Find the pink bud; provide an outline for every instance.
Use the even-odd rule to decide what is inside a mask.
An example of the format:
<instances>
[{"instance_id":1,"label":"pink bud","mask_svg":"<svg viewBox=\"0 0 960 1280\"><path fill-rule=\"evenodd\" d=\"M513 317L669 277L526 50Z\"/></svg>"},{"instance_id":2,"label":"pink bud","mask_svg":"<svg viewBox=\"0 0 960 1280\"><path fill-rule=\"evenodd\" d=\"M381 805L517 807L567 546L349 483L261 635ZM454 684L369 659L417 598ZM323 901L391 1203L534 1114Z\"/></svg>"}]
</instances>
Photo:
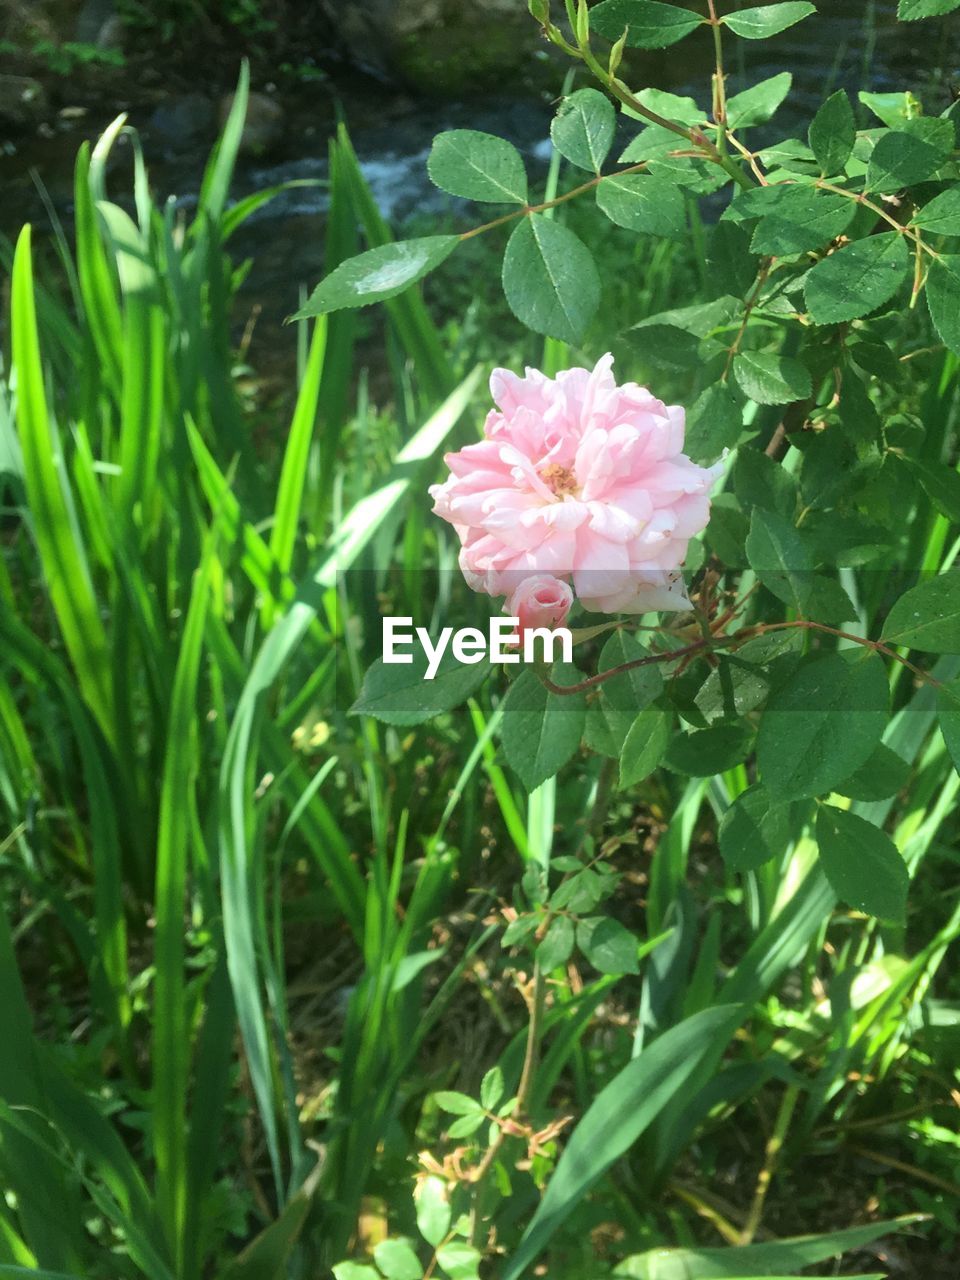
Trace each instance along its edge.
<instances>
[{"instance_id":1,"label":"pink bud","mask_svg":"<svg viewBox=\"0 0 960 1280\"><path fill-rule=\"evenodd\" d=\"M518 616L520 624L520 636L527 629L542 628L552 630L564 624L573 602L573 592L568 584L550 575L540 574L524 579L509 598L505 611L510 616Z\"/></svg>"}]
</instances>

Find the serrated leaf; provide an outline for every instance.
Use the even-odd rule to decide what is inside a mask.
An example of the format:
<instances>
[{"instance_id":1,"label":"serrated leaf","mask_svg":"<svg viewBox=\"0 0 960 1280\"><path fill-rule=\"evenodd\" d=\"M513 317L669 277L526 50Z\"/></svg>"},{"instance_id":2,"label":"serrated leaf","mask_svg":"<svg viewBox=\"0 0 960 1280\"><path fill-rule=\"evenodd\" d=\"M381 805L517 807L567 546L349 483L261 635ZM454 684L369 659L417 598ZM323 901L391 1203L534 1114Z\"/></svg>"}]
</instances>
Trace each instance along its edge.
<instances>
[{"instance_id":1,"label":"serrated leaf","mask_svg":"<svg viewBox=\"0 0 960 1280\"><path fill-rule=\"evenodd\" d=\"M909 884L909 874L901 854L889 836L879 828L862 817L830 805L821 805L817 813L816 834L823 871L840 899L857 909L879 918L899 921L904 918Z\"/></svg>"},{"instance_id":2,"label":"serrated leaf","mask_svg":"<svg viewBox=\"0 0 960 1280\"><path fill-rule=\"evenodd\" d=\"M800 361L793 357L753 351L743 351L734 357L733 374L744 393L759 404L781 404L806 399L813 393L810 373Z\"/></svg>"},{"instance_id":3,"label":"serrated leaf","mask_svg":"<svg viewBox=\"0 0 960 1280\"><path fill-rule=\"evenodd\" d=\"M488 1111L494 1110L504 1095L504 1079L502 1069L498 1066L493 1066L484 1076L481 1083L480 1096L480 1101L483 1107Z\"/></svg>"},{"instance_id":4,"label":"serrated leaf","mask_svg":"<svg viewBox=\"0 0 960 1280\"><path fill-rule=\"evenodd\" d=\"M919 480L930 501L939 512L954 523L960 524L960 473L943 463L930 464L921 460L904 456L901 460Z\"/></svg>"},{"instance_id":5,"label":"serrated leaf","mask_svg":"<svg viewBox=\"0 0 960 1280\"><path fill-rule=\"evenodd\" d=\"M938 721L944 741L956 771L960 774L960 683L953 684L937 691L937 701Z\"/></svg>"},{"instance_id":6,"label":"serrated leaf","mask_svg":"<svg viewBox=\"0 0 960 1280\"><path fill-rule=\"evenodd\" d=\"M591 88L584 88L563 99L557 114L552 122L550 131L553 144L559 153L579 167L598 174L609 151L616 130L616 115L613 105L603 93Z\"/></svg>"},{"instance_id":7,"label":"serrated leaf","mask_svg":"<svg viewBox=\"0 0 960 1280\"><path fill-rule=\"evenodd\" d=\"M938 234L954 236L960 236L960 185L949 188L933 198L916 211L911 219L911 225Z\"/></svg>"},{"instance_id":8,"label":"serrated leaf","mask_svg":"<svg viewBox=\"0 0 960 1280\"><path fill-rule=\"evenodd\" d=\"M671 718L669 713L658 707L652 706L641 712L634 722L624 741L620 756L620 787L627 787L645 779L655 770L662 760L669 741Z\"/></svg>"},{"instance_id":9,"label":"serrated leaf","mask_svg":"<svg viewBox=\"0 0 960 1280\"><path fill-rule=\"evenodd\" d=\"M703 729L675 735L669 744L664 761L665 765L672 770L691 777L713 777L742 762L749 753L754 737L753 731L748 726L737 724L721 724Z\"/></svg>"},{"instance_id":10,"label":"serrated leaf","mask_svg":"<svg viewBox=\"0 0 960 1280\"><path fill-rule=\"evenodd\" d=\"M410 1243L406 1240L394 1238L383 1240L375 1245L373 1252L374 1260L386 1280L422 1280L424 1269Z\"/></svg>"},{"instance_id":11,"label":"serrated leaf","mask_svg":"<svg viewBox=\"0 0 960 1280\"><path fill-rule=\"evenodd\" d=\"M865 316L890 299L904 281L910 267L910 255L902 234L892 231L869 236L847 245L817 263L806 277L804 288L806 303L811 319L817 324L832 324Z\"/></svg>"},{"instance_id":12,"label":"serrated leaf","mask_svg":"<svg viewBox=\"0 0 960 1280\"><path fill-rule=\"evenodd\" d=\"M502 947L512 946L520 942L537 928L539 921L538 917L531 915L524 915L518 917L510 922L504 932L501 942Z\"/></svg>"},{"instance_id":13,"label":"serrated leaf","mask_svg":"<svg viewBox=\"0 0 960 1280\"><path fill-rule=\"evenodd\" d=\"M527 204L527 179L523 160L517 148L507 140L484 132L472 130L453 130L440 133L434 138L427 164L428 176L436 186L458 197L481 202Z\"/></svg>"},{"instance_id":14,"label":"serrated leaf","mask_svg":"<svg viewBox=\"0 0 960 1280\"><path fill-rule=\"evenodd\" d=\"M596 204L613 223L630 230L676 240L682 239L686 231L686 214L683 195L675 184L664 179L641 174L606 176L596 187Z\"/></svg>"},{"instance_id":15,"label":"serrated leaf","mask_svg":"<svg viewBox=\"0 0 960 1280\"><path fill-rule=\"evenodd\" d=\"M751 250L762 255L787 256L819 248L827 244L845 231L853 219L857 208L855 201L827 193L819 193L811 188L792 186L783 190L781 197L772 211L760 219L751 239Z\"/></svg>"},{"instance_id":16,"label":"serrated leaf","mask_svg":"<svg viewBox=\"0 0 960 1280\"><path fill-rule=\"evenodd\" d=\"M592 30L612 41L619 40L626 29L628 46L650 49L664 48L678 41L704 22L703 17L686 9L653 0L605 0L590 10L590 25Z\"/></svg>"},{"instance_id":17,"label":"serrated leaf","mask_svg":"<svg viewBox=\"0 0 960 1280\"><path fill-rule=\"evenodd\" d=\"M576 344L580 342L599 305L600 282L593 256L573 232L558 222L537 213L523 218L512 233L504 255L502 276L504 292L509 306L519 320L536 332Z\"/></svg>"},{"instance_id":18,"label":"serrated leaf","mask_svg":"<svg viewBox=\"0 0 960 1280\"><path fill-rule=\"evenodd\" d=\"M480 1104L468 1095L457 1091L443 1090L434 1093L433 1097L437 1105L445 1112L455 1115L472 1115L481 1110Z\"/></svg>"},{"instance_id":19,"label":"serrated leaf","mask_svg":"<svg viewBox=\"0 0 960 1280\"><path fill-rule=\"evenodd\" d=\"M853 150L856 137L856 123L852 107L845 90L837 90L819 108L810 126L808 140L824 176L841 174Z\"/></svg>"},{"instance_id":20,"label":"serrated leaf","mask_svg":"<svg viewBox=\"0 0 960 1280\"><path fill-rule=\"evenodd\" d=\"M922 117L906 121L896 130L882 136L871 153L867 169L865 190L888 193L917 184L930 177L949 159L955 144L955 130L951 120L935 117Z\"/></svg>"},{"instance_id":21,"label":"serrated leaf","mask_svg":"<svg viewBox=\"0 0 960 1280\"><path fill-rule=\"evenodd\" d=\"M731 391L721 383L713 383L700 394L687 413L684 450L692 460L702 465L713 463L723 454L724 450L735 447L743 430L743 411Z\"/></svg>"},{"instance_id":22,"label":"serrated leaf","mask_svg":"<svg viewBox=\"0 0 960 1280\"><path fill-rule=\"evenodd\" d=\"M789 2L748 8L729 14L720 21L740 37L748 39L764 39L777 34L795 24L816 11L815 6L807 0L787 0Z\"/></svg>"},{"instance_id":23,"label":"serrated leaf","mask_svg":"<svg viewBox=\"0 0 960 1280\"><path fill-rule=\"evenodd\" d=\"M944 255L931 263L925 289L929 312L935 328L942 341L954 352L960 354L960 255Z\"/></svg>"},{"instance_id":24,"label":"serrated leaf","mask_svg":"<svg viewBox=\"0 0 960 1280\"><path fill-rule=\"evenodd\" d=\"M417 1189L415 1201L418 1230L428 1244L436 1248L449 1232L452 1213L445 1182L440 1177L428 1176L420 1182Z\"/></svg>"},{"instance_id":25,"label":"serrated leaf","mask_svg":"<svg viewBox=\"0 0 960 1280\"><path fill-rule=\"evenodd\" d=\"M351 1261L346 1261L332 1266L332 1273L336 1280L382 1280L379 1271L371 1265L358 1263Z\"/></svg>"},{"instance_id":26,"label":"serrated leaf","mask_svg":"<svg viewBox=\"0 0 960 1280\"><path fill-rule=\"evenodd\" d=\"M577 945L588 961L601 973L619 976L629 974L639 974L638 947L637 938L619 922L609 917L593 917L579 921L576 931Z\"/></svg>"},{"instance_id":27,"label":"serrated leaf","mask_svg":"<svg viewBox=\"0 0 960 1280\"><path fill-rule=\"evenodd\" d=\"M734 492L745 510L756 507L777 512L792 525L797 505L797 483L795 477L782 466L759 449L746 447L739 450L733 474Z\"/></svg>"},{"instance_id":28,"label":"serrated leaf","mask_svg":"<svg viewBox=\"0 0 960 1280\"><path fill-rule=\"evenodd\" d=\"M437 1261L450 1280L474 1280L478 1277L481 1256L478 1250L467 1244L458 1242L452 1242L437 1249Z\"/></svg>"},{"instance_id":29,"label":"serrated leaf","mask_svg":"<svg viewBox=\"0 0 960 1280\"><path fill-rule=\"evenodd\" d=\"M765 587L784 603L802 615L808 598L810 578L814 565L812 554L794 525L774 512L755 508L752 514L750 530L745 547L749 564Z\"/></svg>"},{"instance_id":30,"label":"serrated leaf","mask_svg":"<svg viewBox=\"0 0 960 1280\"><path fill-rule=\"evenodd\" d=\"M880 740L887 721L888 689L883 662L877 655L846 651L823 655L803 664L772 694L762 717L757 740L757 758L762 783L780 802L825 794L854 773L868 758Z\"/></svg>"},{"instance_id":31,"label":"serrated leaf","mask_svg":"<svg viewBox=\"0 0 960 1280\"><path fill-rule=\"evenodd\" d=\"M412 654L413 662L409 664L388 664L378 658L364 676L359 698L350 708L349 714L368 715L392 725L415 725L462 704L486 679L492 669L487 661L472 666L460 663L448 653L441 662L433 680L426 680L428 661L421 649Z\"/></svg>"},{"instance_id":32,"label":"serrated leaf","mask_svg":"<svg viewBox=\"0 0 960 1280\"><path fill-rule=\"evenodd\" d=\"M776 803L770 793L761 784L755 784L739 795L725 812L718 831L718 842L724 862L734 871L755 870L773 857L782 856L788 845L791 833L789 805Z\"/></svg>"},{"instance_id":33,"label":"serrated leaf","mask_svg":"<svg viewBox=\"0 0 960 1280\"><path fill-rule=\"evenodd\" d=\"M730 129L746 128L764 123L771 118L788 94L792 84L792 76L789 72L783 71L733 96L727 103L727 124Z\"/></svg>"},{"instance_id":34,"label":"serrated leaf","mask_svg":"<svg viewBox=\"0 0 960 1280\"><path fill-rule=\"evenodd\" d=\"M536 952L537 963L544 972L550 972L566 963L573 950L575 935L575 928L570 916L556 916L551 922Z\"/></svg>"},{"instance_id":35,"label":"serrated leaf","mask_svg":"<svg viewBox=\"0 0 960 1280\"><path fill-rule=\"evenodd\" d=\"M891 92L871 92L860 90L857 98L879 119L889 128L898 129L908 120L916 118L920 108L919 102L909 91Z\"/></svg>"},{"instance_id":36,"label":"serrated leaf","mask_svg":"<svg viewBox=\"0 0 960 1280\"><path fill-rule=\"evenodd\" d=\"M899 0L897 15L901 21L915 21L925 18L947 15L960 6L960 0Z\"/></svg>"},{"instance_id":37,"label":"serrated leaf","mask_svg":"<svg viewBox=\"0 0 960 1280\"><path fill-rule=\"evenodd\" d=\"M909 778L910 768L906 761L884 744L880 743L865 763L849 778L835 787L836 793L852 799L869 802L883 800L895 795L905 786Z\"/></svg>"},{"instance_id":38,"label":"serrated leaf","mask_svg":"<svg viewBox=\"0 0 960 1280\"><path fill-rule=\"evenodd\" d=\"M504 703L501 733L505 757L529 791L557 773L576 751L583 733L585 718L584 694L552 695L532 671L524 671L511 686ZM553 674L554 683L576 683L581 675L572 668L564 668L558 665Z\"/></svg>"},{"instance_id":39,"label":"serrated leaf","mask_svg":"<svg viewBox=\"0 0 960 1280\"><path fill-rule=\"evenodd\" d=\"M601 683L599 702L619 753L627 734L634 723L639 712L651 704L663 691L663 677L658 665L652 664L645 666L638 666ZM610 636L605 643L597 664L598 673L604 673L616 667L650 656L650 651L631 633L620 630Z\"/></svg>"},{"instance_id":40,"label":"serrated leaf","mask_svg":"<svg viewBox=\"0 0 960 1280\"><path fill-rule=\"evenodd\" d=\"M960 654L960 570L949 570L910 589L895 602L884 624L881 639L887 643L907 646L925 652L934 653Z\"/></svg>"},{"instance_id":41,"label":"serrated leaf","mask_svg":"<svg viewBox=\"0 0 960 1280\"><path fill-rule=\"evenodd\" d=\"M340 264L314 291L294 319L303 319L341 310L363 307L398 295L442 263L460 243L459 236L438 235L388 243L369 250Z\"/></svg>"},{"instance_id":42,"label":"serrated leaf","mask_svg":"<svg viewBox=\"0 0 960 1280\"><path fill-rule=\"evenodd\" d=\"M447 1127L448 1136L454 1139L470 1136L479 1130L485 1122L486 1118L482 1111L460 1117Z\"/></svg>"}]
</instances>

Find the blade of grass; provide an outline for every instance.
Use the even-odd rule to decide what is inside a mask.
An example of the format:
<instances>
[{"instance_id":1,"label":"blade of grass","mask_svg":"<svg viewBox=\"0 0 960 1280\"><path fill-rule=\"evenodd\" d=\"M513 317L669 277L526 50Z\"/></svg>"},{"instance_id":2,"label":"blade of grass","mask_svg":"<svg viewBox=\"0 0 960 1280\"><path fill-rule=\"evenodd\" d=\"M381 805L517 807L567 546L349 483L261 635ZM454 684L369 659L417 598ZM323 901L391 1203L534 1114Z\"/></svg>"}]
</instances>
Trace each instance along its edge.
<instances>
[{"instance_id":1,"label":"blade of grass","mask_svg":"<svg viewBox=\"0 0 960 1280\"><path fill-rule=\"evenodd\" d=\"M24 476L33 529L53 605L81 690L109 741L114 735L113 701L109 678L108 647L82 543L65 497L65 476L54 460L61 455L46 402L34 300L30 229L27 225L19 236L13 274L12 326L13 359L17 378L17 416L24 467Z\"/></svg>"}]
</instances>

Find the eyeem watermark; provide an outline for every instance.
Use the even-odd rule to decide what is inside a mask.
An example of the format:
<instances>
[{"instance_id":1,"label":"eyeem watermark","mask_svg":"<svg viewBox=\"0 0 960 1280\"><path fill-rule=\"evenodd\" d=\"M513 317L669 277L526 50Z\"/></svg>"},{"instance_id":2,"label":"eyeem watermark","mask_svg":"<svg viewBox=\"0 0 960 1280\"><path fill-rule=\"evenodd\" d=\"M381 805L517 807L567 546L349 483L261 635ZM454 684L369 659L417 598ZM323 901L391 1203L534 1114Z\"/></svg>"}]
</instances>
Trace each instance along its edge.
<instances>
[{"instance_id":1,"label":"eyeem watermark","mask_svg":"<svg viewBox=\"0 0 960 1280\"><path fill-rule=\"evenodd\" d=\"M477 627L458 628L444 627L434 643L425 627L413 627L413 617L388 616L383 618L383 660L385 664L410 664L414 661L412 649L417 642L428 660L424 679L434 680L448 647L456 661L470 666L487 660L492 663L530 663L541 657L550 664L558 658L569 664L573 659L573 636L568 628L524 628L519 646L517 639L518 617L493 617L489 619L487 636ZM559 643L559 655L555 652Z\"/></svg>"}]
</instances>

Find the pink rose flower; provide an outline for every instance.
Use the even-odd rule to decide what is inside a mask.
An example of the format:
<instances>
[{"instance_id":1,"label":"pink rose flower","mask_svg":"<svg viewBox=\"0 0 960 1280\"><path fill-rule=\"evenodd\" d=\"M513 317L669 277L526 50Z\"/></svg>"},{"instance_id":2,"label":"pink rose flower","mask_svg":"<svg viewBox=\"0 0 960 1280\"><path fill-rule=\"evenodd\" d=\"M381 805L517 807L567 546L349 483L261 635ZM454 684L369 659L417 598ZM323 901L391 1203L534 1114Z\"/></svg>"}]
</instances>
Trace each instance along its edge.
<instances>
[{"instance_id":1,"label":"pink rose flower","mask_svg":"<svg viewBox=\"0 0 960 1280\"><path fill-rule=\"evenodd\" d=\"M520 637L526 629L543 628L549 630L563 626L574 600L573 592L568 584L548 574L536 574L523 580L510 597L503 610L509 617L518 617Z\"/></svg>"},{"instance_id":2,"label":"pink rose flower","mask_svg":"<svg viewBox=\"0 0 960 1280\"><path fill-rule=\"evenodd\" d=\"M679 610L690 606L679 571L690 539L705 528L709 515L709 493L720 469L699 467L683 454L684 409L665 405L637 383L615 384L612 355L606 354L591 371L576 367L551 378L529 367L524 378L501 368L491 374L491 393L498 407L485 419L483 440L444 457L452 475L442 484L431 486L435 513L451 523L461 540L460 566L471 588L495 596L512 595L525 580L540 574L571 583L587 610L608 613Z\"/></svg>"}]
</instances>

